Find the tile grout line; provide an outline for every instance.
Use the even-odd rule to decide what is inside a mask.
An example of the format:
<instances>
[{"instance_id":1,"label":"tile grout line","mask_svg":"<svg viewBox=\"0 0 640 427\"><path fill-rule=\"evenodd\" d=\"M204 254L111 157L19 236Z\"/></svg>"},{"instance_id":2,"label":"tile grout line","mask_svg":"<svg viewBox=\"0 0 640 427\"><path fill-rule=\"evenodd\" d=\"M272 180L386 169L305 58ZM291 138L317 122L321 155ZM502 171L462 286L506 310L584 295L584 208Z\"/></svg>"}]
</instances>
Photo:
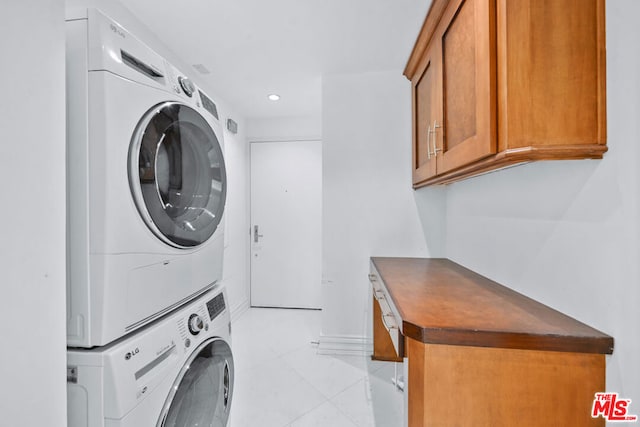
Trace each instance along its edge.
<instances>
[{"instance_id":1,"label":"tile grout line","mask_svg":"<svg viewBox=\"0 0 640 427\"><path fill-rule=\"evenodd\" d=\"M348 385L330 397L328 397L304 376L305 375L284 359L285 353L281 357L283 362L299 375L302 379L321 395L325 398L325 401L289 422L289 426L294 422L314 411L324 404L328 403L338 411L343 416L356 427L370 427L368 426L361 426L358 422L345 412L333 402L333 399L361 382L365 382L373 372L377 372L384 368L384 364L371 372L368 371L365 359L365 371L361 377L354 382ZM314 357L331 357L333 356L321 355L314 352ZM294 350L289 353L293 353L296 350ZM298 350L302 349L302 345ZM357 356L349 356L352 357L359 357ZM360 369L355 367L354 367L356 369Z\"/></svg>"}]
</instances>

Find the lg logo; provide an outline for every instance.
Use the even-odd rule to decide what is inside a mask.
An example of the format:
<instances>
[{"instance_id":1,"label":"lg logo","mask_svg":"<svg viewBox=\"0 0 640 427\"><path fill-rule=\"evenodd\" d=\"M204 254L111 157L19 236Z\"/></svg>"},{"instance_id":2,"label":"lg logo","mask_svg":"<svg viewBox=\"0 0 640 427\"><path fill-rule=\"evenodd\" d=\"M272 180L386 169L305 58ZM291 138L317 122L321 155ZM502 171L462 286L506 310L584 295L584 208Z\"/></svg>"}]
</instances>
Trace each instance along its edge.
<instances>
[{"instance_id":1,"label":"lg logo","mask_svg":"<svg viewBox=\"0 0 640 427\"><path fill-rule=\"evenodd\" d=\"M113 32L117 34L123 38L125 38L125 36L124 32L118 29L115 25L111 24L110 27L110 28Z\"/></svg>"},{"instance_id":2,"label":"lg logo","mask_svg":"<svg viewBox=\"0 0 640 427\"><path fill-rule=\"evenodd\" d=\"M131 358L139 353L139 348L136 347L135 349L131 351L126 353L125 358L125 360L130 360Z\"/></svg>"}]
</instances>

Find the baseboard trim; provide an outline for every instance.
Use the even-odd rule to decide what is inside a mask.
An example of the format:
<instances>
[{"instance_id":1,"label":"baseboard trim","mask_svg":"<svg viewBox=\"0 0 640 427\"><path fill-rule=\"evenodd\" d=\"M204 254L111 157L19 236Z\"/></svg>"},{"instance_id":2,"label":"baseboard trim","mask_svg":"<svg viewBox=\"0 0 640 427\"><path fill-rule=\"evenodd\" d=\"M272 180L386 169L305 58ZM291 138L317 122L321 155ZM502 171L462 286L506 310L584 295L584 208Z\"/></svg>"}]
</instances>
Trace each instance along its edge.
<instances>
[{"instance_id":1,"label":"baseboard trim","mask_svg":"<svg viewBox=\"0 0 640 427\"><path fill-rule=\"evenodd\" d=\"M321 335L319 339L318 354L331 355L346 355L369 356L373 353L373 344L371 340L365 337L361 336L333 335Z\"/></svg>"}]
</instances>

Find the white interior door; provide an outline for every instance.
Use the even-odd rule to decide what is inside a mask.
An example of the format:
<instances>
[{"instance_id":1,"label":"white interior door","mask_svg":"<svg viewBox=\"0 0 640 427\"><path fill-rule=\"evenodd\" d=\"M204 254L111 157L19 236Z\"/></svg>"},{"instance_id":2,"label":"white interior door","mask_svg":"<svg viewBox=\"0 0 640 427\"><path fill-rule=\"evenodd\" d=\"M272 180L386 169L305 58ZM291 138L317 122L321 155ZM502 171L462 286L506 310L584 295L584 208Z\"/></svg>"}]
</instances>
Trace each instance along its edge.
<instances>
[{"instance_id":1,"label":"white interior door","mask_svg":"<svg viewBox=\"0 0 640 427\"><path fill-rule=\"evenodd\" d=\"M294 142L264 142L251 144L251 305L268 307L320 308L321 258L322 164L322 147L320 141L298 141Z\"/></svg>"}]
</instances>

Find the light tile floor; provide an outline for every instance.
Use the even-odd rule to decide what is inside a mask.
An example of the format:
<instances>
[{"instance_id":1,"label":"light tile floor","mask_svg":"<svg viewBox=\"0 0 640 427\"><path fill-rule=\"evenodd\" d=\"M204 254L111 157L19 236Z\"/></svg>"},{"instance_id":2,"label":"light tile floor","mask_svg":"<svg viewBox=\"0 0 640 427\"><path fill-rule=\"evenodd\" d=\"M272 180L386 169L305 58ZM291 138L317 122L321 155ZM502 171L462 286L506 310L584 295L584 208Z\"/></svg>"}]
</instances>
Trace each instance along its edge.
<instances>
[{"instance_id":1,"label":"light tile floor","mask_svg":"<svg viewBox=\"0 0 640 427\"><path fill-rule=\"evenodd\" d=\"M394 363L372 362L368 356L333 356L317 354L317 342L320 330L321 311L251 308L233 323L232 340L235 368L235 378L230 427L402 427L404 407L403 394L391 383L394 376Z\"/></svg>"}]
</instances>

